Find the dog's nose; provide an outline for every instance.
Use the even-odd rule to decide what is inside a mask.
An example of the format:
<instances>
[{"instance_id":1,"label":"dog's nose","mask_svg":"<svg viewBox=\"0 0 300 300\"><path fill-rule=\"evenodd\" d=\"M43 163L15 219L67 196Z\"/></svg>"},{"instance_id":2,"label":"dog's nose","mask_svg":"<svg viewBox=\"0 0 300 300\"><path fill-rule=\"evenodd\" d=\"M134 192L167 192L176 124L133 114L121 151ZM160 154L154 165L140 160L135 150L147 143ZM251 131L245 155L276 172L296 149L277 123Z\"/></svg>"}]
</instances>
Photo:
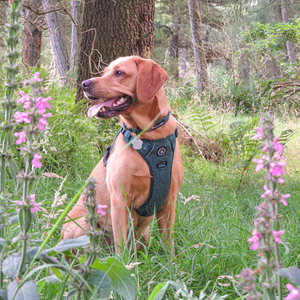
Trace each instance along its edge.
<instances>
[{"instance_id":1,"label":"dog's nose","mask_svg":"<svg viewBox=\"0 0 300 300\"><path fill-rule=\"evenodd\" d=\"M91 80L86 80L82 82L82 86L85 91L88 87L90 87L92 83L92 81Z\"/></svg>"}]
</instances>

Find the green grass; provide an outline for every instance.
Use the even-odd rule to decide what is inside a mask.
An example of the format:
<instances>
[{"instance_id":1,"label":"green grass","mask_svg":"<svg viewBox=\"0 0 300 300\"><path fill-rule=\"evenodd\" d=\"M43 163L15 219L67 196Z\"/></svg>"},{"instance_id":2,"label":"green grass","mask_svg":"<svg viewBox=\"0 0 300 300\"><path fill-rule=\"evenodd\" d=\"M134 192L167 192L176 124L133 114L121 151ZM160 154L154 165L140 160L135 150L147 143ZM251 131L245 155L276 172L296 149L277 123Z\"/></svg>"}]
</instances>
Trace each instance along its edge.
<instances>
[{"instance_id":1,"label":"green grass","mask_svg":"<svg viewBox=\"0 0 300 300\"><path fill-rule=\"evenodd\" d=\"M217 282L230 284L223 287L216 282L219 276L226 275L236 277L244 267L257 268L257 252L251 251L248 241L253 229L254 207L261 202L262 187L264 183L263 172L255 173L253 164L247 169L241 182L241 170L237 168L235 163L238 159L227 149L222 160L216 163L205 160L186 145L181 145L185 174L180 192L182 196L177 198L176 218L174 230L175 246L175 255L165 247L155 222L151 226L151 235L150 246L140 253L124 252L119 258L126 265L137 261L141 263L131 270L137 286L138 299L147 299L154 287L160 283L170 280L185 284L188 290L193 290L193 294L198 297L201 290L207 285L207 296L214 290L220 295L228 294L228 299L236 299L240 297L235 287L229 279L221 279ZM37 217L37 226L33 231L41 233L45 236L57 219L48 217L51 211L57 213L67 205L87 178L99 159L103 156L104 150L110 143L117 129L115 120L101 121L86 118L83 112L73 107L74 94L68 90L51 88L49 93L53 95L52 110L53 117L50 123L50 128L40 147L44 154L43 169L39 173L52 172L66 179L59 195L68 194L65 202L61 207L51 208L55 193L60 187L61 179L40 176L36 186L36 199L43 204L44 212ZM289 128L295 130L295 134L289 142L284 154L288 162L284 178L286 182L282 187L283 193L290 193L289 206L280 208L284 218L280 226L285 230L284 243L280 246L283 266L299 265L300 208L299 161L300 152L299 139L299 121L287 115L276 119L276 133ZM211 131L222 130L228 133L230 123L236 120L244 120L252 117L245 115L234 116L231 112L225 114L207 107L217 125ZM48 283L41 292L41 299L52 299L48 297L57 287ZM60 240L60 227L55 232L46 247L52 247ZM180 299L174 294L175 289L170 287L163 299ZM189 109L179 103L176 112L180 117ZM103 257L116 254L110 250L104 250ZM192 199L185 204L183 200L197 194L197 199ZM19 233L16 227L13 232L13 237ZM120 299L115 294L113 299ZM64 260L61 255L60 260Z\"/></svg>"}]
</instances>

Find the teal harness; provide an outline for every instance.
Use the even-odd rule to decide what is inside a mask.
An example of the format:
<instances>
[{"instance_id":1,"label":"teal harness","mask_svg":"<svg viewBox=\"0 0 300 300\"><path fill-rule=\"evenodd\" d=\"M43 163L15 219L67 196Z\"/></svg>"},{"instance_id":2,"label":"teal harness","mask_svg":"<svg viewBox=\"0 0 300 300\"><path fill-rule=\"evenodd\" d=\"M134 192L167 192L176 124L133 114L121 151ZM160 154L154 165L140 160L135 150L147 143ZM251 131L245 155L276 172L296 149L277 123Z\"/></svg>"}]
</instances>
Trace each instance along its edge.
<instances>
[{"instance_id":1,"label":"teal harness","mask_svg":"<svg viewBox=\"0 0 300 300\"><path fill-rule=\"evenodd\" d=\"M114 138L112 145L107 148L103 161L104 165L106 165L114 144L115 140L120 133L123 133L125 142L138 152L148 165L151 177L151 182L149 196L145 203L135 210L140 215L146 217L154 215L154 212L157 212L161 210L166 200L170 188L172 167L177 135L177 127L174 133L162 139L151 140L147 139L136 139L131 133L139 134L142 130L140 128L130 129L123 123L123 126ZM170 111L166 116L156 122L153 127L147 131L152 131L164 125L169 119Z\"/></svg>"}]
</instances>

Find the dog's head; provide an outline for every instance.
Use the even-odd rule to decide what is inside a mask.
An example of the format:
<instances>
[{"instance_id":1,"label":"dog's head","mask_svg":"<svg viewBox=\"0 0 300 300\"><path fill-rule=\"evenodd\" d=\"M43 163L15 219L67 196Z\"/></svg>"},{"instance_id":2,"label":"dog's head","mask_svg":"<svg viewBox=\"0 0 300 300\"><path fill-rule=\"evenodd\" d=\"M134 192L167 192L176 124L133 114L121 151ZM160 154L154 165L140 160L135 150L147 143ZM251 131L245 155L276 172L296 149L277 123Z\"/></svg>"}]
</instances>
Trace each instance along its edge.
<instances>
[{"instance_id":1,"label":"dog's head","mask_svg":"<svg viewBox=\"0 0 300 300\"><path fill-rule=\"evenodd\" d=\"M137 104L147 103L152 100L157 92L168 78L167 72L152 60L148 59L144 59L134 56L129 57L121 57L111 63L104 71L102 76L93 78L83 81L82 86L85 95L93 105L88 112L88 116L91 117L95 116L99 118L109 118L123 114L127 114L131 112Z\"/></svg>"}]
</instances>

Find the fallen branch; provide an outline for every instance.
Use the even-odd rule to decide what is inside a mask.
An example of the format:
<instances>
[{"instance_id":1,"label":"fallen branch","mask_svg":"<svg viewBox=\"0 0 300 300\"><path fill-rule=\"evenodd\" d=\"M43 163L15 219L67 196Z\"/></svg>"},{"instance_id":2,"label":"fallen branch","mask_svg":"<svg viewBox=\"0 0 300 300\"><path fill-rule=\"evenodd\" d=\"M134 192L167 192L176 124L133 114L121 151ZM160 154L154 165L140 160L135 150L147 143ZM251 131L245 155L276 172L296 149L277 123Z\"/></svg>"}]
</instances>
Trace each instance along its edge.
<instances>
[{"instance_id":1,"label":"fallen branch","mask_svg":"<svg viewBox=\"0 0 300 300\"><path fill-rule=\"evenodd\" d=\"M198 131L189 125L182 122L178 120L176 121L179 123L181 124L179 125L185 126L191 129L201 136L202 137L210 142L213 142L210 140Z\"/></svg>"},{"instance_id":2,"label":"fallen branch","mask_svg":"<svg viewBox=\"0 0 300 300\"><path fill-rule=\"evenodd\" d=\"M199 153L203 158L204 160L205 158L201 150L200 151L200 147L199 147L197 142L191 133L186 129L182 123L178 121L178 123L185 131L191 138L195 144L197 149Z\"/></svg>"}]
</instances>

